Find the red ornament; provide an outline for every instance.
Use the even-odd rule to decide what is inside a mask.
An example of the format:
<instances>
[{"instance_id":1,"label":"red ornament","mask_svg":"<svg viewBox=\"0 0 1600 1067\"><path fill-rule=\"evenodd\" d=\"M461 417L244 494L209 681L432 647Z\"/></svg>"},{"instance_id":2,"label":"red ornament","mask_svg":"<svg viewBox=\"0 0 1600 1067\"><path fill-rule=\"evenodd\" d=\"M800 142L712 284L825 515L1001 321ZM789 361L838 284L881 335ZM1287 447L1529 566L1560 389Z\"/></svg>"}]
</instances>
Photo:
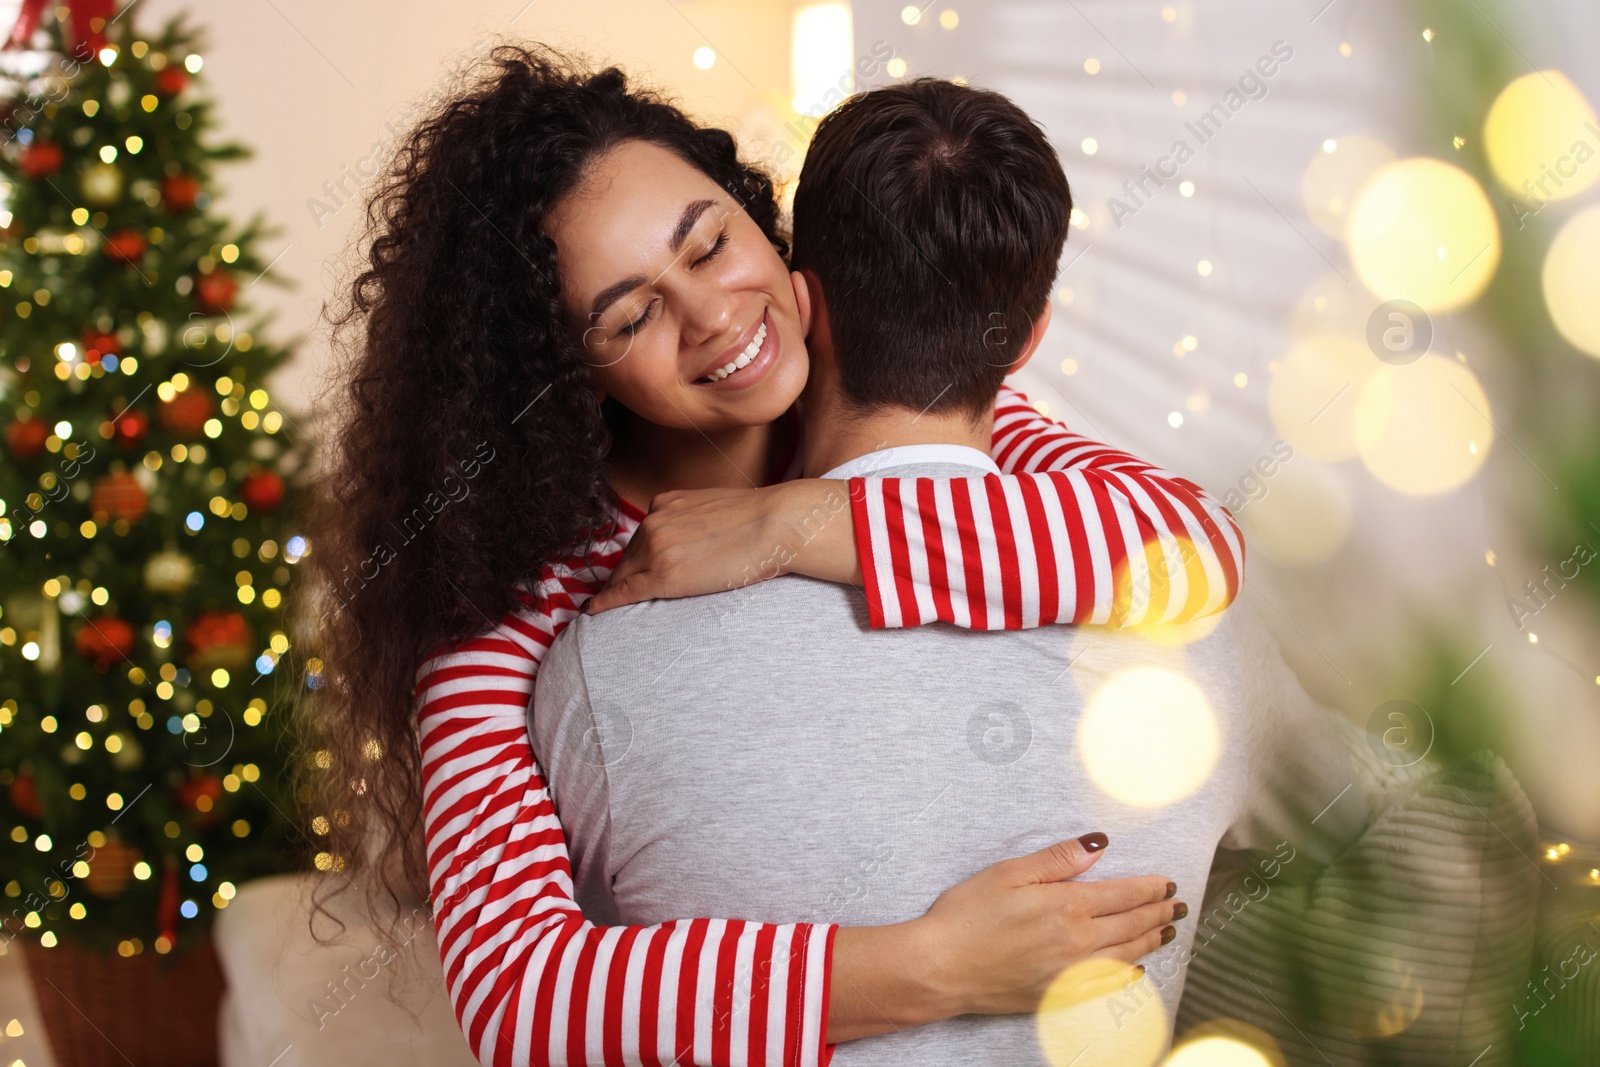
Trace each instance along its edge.
<instances>
[{"instance_id":1,"label":"red ornament","mask_svg":"<svg viewBox=\"0 0 1600 1067\"><path fill-rule=\"evenodd\" d=\"M131 409L123 412L113 425L113 432L116 440L124 449L130 449L139 445L147 434L149 425L149 417L143 410Z\"/></svg>"},{"instance_id":2,"label":"red ornament","mask_svg":"<svg viewBox=\"0 0 1600 1067\"><path fill-rule=\"evenodd\" d=\"M53 142L37 141L24 148L19 161L19 168L28 179L37 180L59 171L63 162L63 153L61 147Z\"/></svg>"},{"instance_id":3,"label":"red ornament","mask_svg":"<svg viewBox=\"0 0 1600 1067\"><path fill-rule=\"evenodd\" d=\"M95 331L86 331L82 337L85 360L92 364L98 363L105 355L120 355L120 342L114 334Z\"/></svg>"},{"instance_id":4,"label":"red ornament","mask_svg":"<svg viewBox=\"0 0 1600 1067\"><path fill-rule=\"evenodd\" d=\"M70 54L81 63L88 63L105 45L104 29L116 6L116 0L65 0L56 11L64 23L70 24ZM46 0L23 0L15 23L7 39L0 49L7 49L26 46L35 31L46 8Z\"/></svg>"},{"instance_id":5,"label":"red ornament","mask_svg":"<svg viewBox=\"0 0 1600 1067\"><path fill-rule=\"evenodd\" d=\"M126 845L116 838L108 838L105 844L95 849L85 858L90 870L84 879L87 888L94 894L103 898L117 897L132 880L134 867L140 857L139 851Z\"/></svg>"},{"instance_id":6,"label":"red ornament","mask_svg":"<svg viewBox=\"0 0 1600 1067\"><path fill-rule=\"evenodd\" d=\"M47 440L50 435L50 429L43 419L24 418L16 420L9 424L6 430L6 440L11 452L19 459L32 459L43 451Z\"/></svg>"},{"instance_id":7,"label":"red ornament","mask_svg":"<svg viewBox=\"0 0 1600 1067\"><path fill-rule=\"evenodd\" d=\"M231 308L236 294L237 286L230 274L220 269L207 274L200 275L195 279L194 293L196 302L201 310L209 314L223 314Z\"/></svg>"},{"instance_id":8,"label":"red ornament","mask_svg":"<svg viewBox=\"0 0 1600 1067\"><path fill-rule=\"evenodd\" d=\"M176 865L173 857L168 855L165 860L161 887L159 893L157 907L157 923L161 938L165 938L169 947L177 942L177 925L180 913L180 895Z\"/></svg>"},{"instance_id":9,"label":"red ornament","mask_svg":"<svg viewBox=\"0 0 1600 1067\"><path fill-rule=\"evenodd\" d=\"M221 798L223 791L221 780L211 773L201 773L185 781L177 790L177 800L185 808L199 815L195 822L202 825L213 821L219 813L216 806L216 801Z\"/></svg>"},{"instance_id":10,"label":"red ornament","mask_svg":"<svg viewBox=\"0 0 1600 1067\"><path fill-rule=\"evenodd\" d=\"M25 773L16 776L10 785L8 792L9 801L14 810L26 817L36 819L41 818L42 810L38 796L37 782L33 775Z\"/></svg>"},{"instance_id":11,"label":"red ornament","mask_svg":"<svg viewBox=\"0 0 1600 1067\"><path fill-rule=\"evenodd\" d=\"M76 633L75 644L78 654L88 660L101 672L118 663L127 660L134 646L135 634L134 627L126 621L113 616L99 616L86 622Z\"/></svg>"},{"instance_id":12,"label":"red ornament","mask_svg":"<svg viewBox=\"0 0 1600 1067\"><path fill-rule=\"evenodd\" d=\"M170 400L160 402L157 411L159 422L170 431L181 436L193 436L200 433L212 410L211 399L202 389L190 387L177 394Z\"/></svg>"},{"instance_id":13,"label":"red ornament","mask_svg":"<svg viewBox=\"0 0 1600 1067\"><path fill-rule=\"evenodd\" d=\"M183 68L178 66L168 65L156 73L155 80L155 86L158 94L169 97L178 95L188 86L188 74Z\"/></svg>"},{"instance_id":14,"label":"red ornament","mask_svg":"<svg viewBox=\"0 0 1600 1067\"><path fill-rule=\"evenodd\" d=\"M279 507L283 499L285 486L283 478L275 471L258 468L246 476L240 484L240 497L250 510L266 513L271 513Z\"/></svg>"},{"instance_id":15,"label":"red ornament","mask_svg":"<svg viewBox=\"0 0 1600 1067\"><path fill-rule=\"evenodd\" d=\"M112 472L97 479L93 486L90 499L91 511L97 515L116 520L136 521L145 515L148 504L147 495L134 477L126 472Z\"/></svg>"},{"instance_id":16,"label":"red ornament","mask_svg":"<svg viewBox=\"0 0 1600 1067\"><path fill-rule=\"evenodd\" d=\"M108 258L121 261L131 266L142 256L148 246L145 235L133 230L123 230L106 237L102 245L103 252Z\"/></svg>"},{"instance_id":17,"label":"red ornament","mask_svg":"<svg viewBox=\"0 0 1600 1067\"><path fill-rule=\"evenodd\" d=\"M197 672L208 672L217 668L240 669L250 660L253 638L249 624L242 615L236 612L213 611L198 615L184 633L190 652L188 663Z\"/></svg>"},{"instance_id":18,"label":"red ornament","mask_svg":"<svg viewBox=\"0 0 1600 1067\"><path fill-rule=\"evenodd\" d=\"M176 214L193 208L201 191L201 186L198 180L186 173L165 177L162 184L162 198L167 212Z\"/></svg>"}]
</instances>

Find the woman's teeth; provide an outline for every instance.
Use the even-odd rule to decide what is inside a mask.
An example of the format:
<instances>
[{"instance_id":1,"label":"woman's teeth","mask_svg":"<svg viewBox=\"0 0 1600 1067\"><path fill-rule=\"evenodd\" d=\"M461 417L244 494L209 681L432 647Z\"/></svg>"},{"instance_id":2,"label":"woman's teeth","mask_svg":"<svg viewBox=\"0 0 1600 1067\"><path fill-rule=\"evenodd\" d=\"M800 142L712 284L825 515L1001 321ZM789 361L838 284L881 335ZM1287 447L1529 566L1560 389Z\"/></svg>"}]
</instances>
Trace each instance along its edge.
<instances>
[{"instance_id":1,"label":"woman's teeth","mask_svg":"<svg viewBox=\"0 0 1600 1067\"><path fill-rule=\"evenodd\" d=\"M760 325L753 339L735 360L706 376L706 380L713 382L720 381L736 371L743 368L753 361L761 349L767 330L764 320Z\"/></svg>"}]
</instances>

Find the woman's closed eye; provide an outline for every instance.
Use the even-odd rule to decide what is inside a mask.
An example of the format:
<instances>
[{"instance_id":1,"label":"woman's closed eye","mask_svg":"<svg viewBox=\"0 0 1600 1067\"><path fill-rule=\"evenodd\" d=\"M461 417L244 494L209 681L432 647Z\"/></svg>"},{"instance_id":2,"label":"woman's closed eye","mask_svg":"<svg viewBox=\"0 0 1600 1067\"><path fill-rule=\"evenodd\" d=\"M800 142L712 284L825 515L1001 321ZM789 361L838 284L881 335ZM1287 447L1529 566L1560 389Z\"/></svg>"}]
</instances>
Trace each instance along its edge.
<instances>
[{"instance_id":1,"label":"woman's closed eye","mask_svg":"<svg viewBox=\"0 0 1600 1067\"><path fill-rule=\"evenodd\" d=\"M630 337L636 334L653 316L654 309L658 301L652 300L646 307L643 313L635 320L620 328L618 333Z\"/></svg>"},{"instance_id":2,"label":"woman's closed eye","mask_svg":"<svg viewBox=\"0 0 1600 1067\"><path fill-rule=\"evenodd\" d=\"M714 260L724 249L729 239L728 233L724 229L717 237L709 249L702 255L692 261L691 268L697 269ZM630 337L634 335L653 318L655 306L659 302L653 300L646 307L643 313L638 318L619 329L617 333Z\"/></svg>"},{"instance_id":3,"label":"woman's closed eye","mask_svg":"<svg viewBox=\"0 0 1600 1067\"><path fill-rule=\"evenodd\" d=\"M720 232L709 250L693 262L692 266L697 268L709 262L722 252L729 238L725 230Z\"/></svg>"}]
</instances>

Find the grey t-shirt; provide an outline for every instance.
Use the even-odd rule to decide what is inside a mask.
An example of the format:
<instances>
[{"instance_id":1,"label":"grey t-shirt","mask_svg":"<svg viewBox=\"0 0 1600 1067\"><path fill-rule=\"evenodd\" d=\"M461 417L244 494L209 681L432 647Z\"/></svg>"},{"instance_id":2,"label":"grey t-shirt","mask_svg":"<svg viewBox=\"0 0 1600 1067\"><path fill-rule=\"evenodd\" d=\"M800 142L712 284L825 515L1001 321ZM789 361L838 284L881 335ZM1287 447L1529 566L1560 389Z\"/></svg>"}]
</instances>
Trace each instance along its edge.
<instances>
[{"instance_id":1,"label":"grey t-shirt","mask_svg":"<svg viewBox=\"0 0 1600 1067\"><path fill-rule=\"evenodd\" d=\"M539 673L530 726L571 851L578 902L592 922L649 924L697 916L776 922L892 923L920 916L943 890L996 862L1095 830L1109 834L1111 847L1087 878L1159 873L1172 878L1192 910L1173 943L1142 961L1165 1009L1164 1038L1169 1036L1213 856L1219 846L1273 852L1273 873L1327 860L1363 825L1366 810L1326 712L1305 694L1270 638L1246 608L1148 636L1096 627L1049 626L1028 631L978 632L942 625L871 632L861 591L793 575L707 597L649 602L578 619L554 644ZM1048 1065L1033 1015L971 1016L837 1045L834 1065ZM899 476L973 476L971 468L942 464L883 469Z\"/></svg>"}]
</instances>

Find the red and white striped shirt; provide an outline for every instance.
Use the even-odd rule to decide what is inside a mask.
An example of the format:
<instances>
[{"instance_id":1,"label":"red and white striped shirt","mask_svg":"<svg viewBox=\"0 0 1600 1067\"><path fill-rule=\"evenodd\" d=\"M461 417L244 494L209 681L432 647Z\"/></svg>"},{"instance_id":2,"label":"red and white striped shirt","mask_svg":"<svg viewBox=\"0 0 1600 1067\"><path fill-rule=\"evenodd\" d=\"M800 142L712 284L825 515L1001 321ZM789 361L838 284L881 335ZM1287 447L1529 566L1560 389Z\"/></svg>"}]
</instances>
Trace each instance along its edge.
<instances>
[{"instance_id":1,"label":"red and white striped shirt","mask_svg":"<svg viewBox=\"0 0 1600 1067\"><path fill-rule=\"evenodd\" d=\"M585 553L548 565L527 604L489 632L429 658L417 672L425 831L432 902L449 995L472 1049L485 1066L702 1064L714 1067L822 1067L832 1059L826 1033L834 924L783 924L699 918L648 926L594 926L575 904L566 840L529 739L526 712L543 654L613 569L645 514L620 500L615 525ZM850 480L855 531L873 627L910 626L937 619L972 628L1018 628L1052 622L1172 622L1220 611L1235 599L1242 571L1243 539L1225 510L1194 484L1073 433L1039 415L1019 392L1004 388L997 408L991 452L1004 474L961 479L869 478ZM797 476L798 449L772 480Z\"/></svg>"}]
</instances>

